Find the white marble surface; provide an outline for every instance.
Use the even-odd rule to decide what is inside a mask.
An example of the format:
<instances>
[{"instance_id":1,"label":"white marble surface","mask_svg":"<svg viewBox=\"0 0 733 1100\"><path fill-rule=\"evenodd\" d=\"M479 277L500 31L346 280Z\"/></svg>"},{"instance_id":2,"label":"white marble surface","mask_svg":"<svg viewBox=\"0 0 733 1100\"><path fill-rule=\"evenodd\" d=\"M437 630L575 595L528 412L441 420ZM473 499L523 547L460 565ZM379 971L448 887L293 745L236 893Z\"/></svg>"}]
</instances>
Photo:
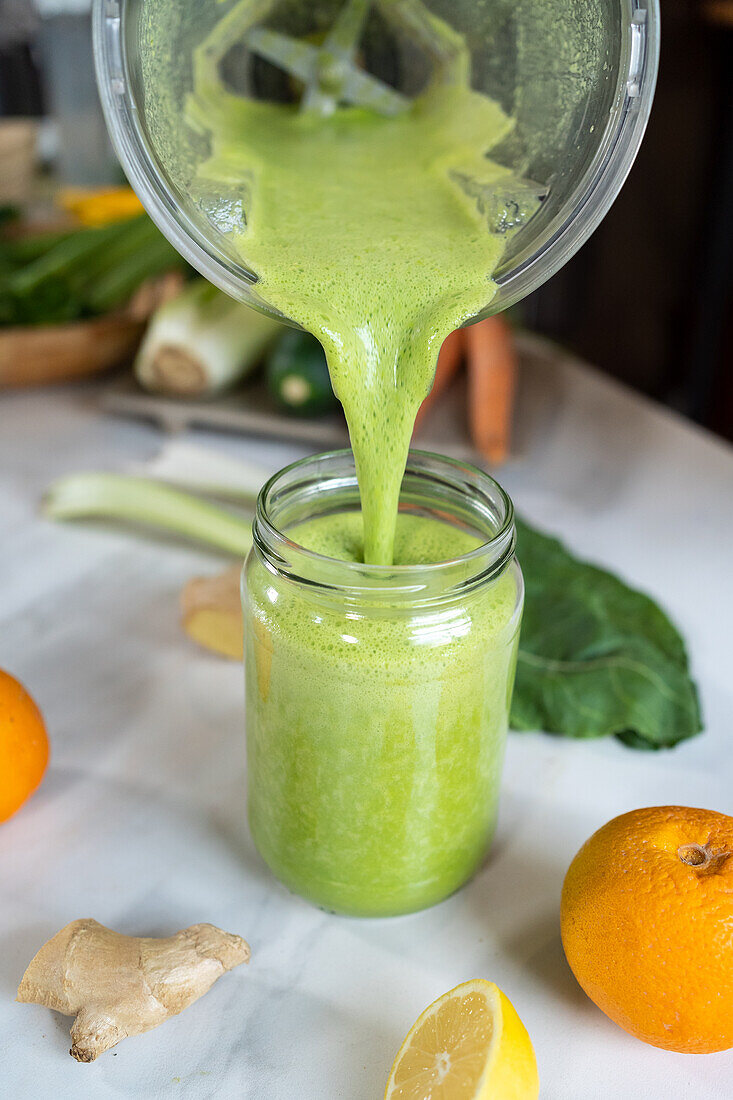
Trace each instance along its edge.
<instances>
[{"instance_id":1,"label":"white marble surface","mask_svg":"<svg viewBox=\"0 0 733 1100\"><path fill-rule=\"evenodd\" d=\"M151 427L100 417L87 390L0 395L0 664L24 680L45 711L53 746L52 766L39 793L0 833L0 1095L17 1100L103 1100L114 1097L251 1098L258 1100L378 1100L395 1050L413 1019L438 994L473 975L491 977L510 995L532 1034L540 1065L543 1100L728 1100L733 1094L733 1054L683 1057L646 1047L618 1030L581 994L564 962L558 934L558 902L564 870L584 838L614 814L645 804L681 802L733 812L731 624L733 620L733 451L591 372L537 365L524 371L519 406L519 453L501 477L527 518L562 533L576 550L613 568L663 601L685 632L703 697L706 734L670 753L639 755L614 742L570 743L540 735L511 735L498 840L488 865L463 892L429 912L396 920L364 921L328 916L287 892L264 870L245 826L242 678L238 667L194 651L177 628L177 591L188 575L218 566L214 556L100 527L55 527L38 517L38 495L54 475L80 468L122 468L155 455L162 440ZM67 1056L69 1019L13 1001L16 984L36 948L68 920L88 915L129 934L163 934L202 920L245 935L254 948L251 965L226 976L195 1007L146 1036L126 1041L92 1065L79 1065ZM296 456L292 448L199 435L198 440L275 466Z\"/></svg>"}]
</instances>

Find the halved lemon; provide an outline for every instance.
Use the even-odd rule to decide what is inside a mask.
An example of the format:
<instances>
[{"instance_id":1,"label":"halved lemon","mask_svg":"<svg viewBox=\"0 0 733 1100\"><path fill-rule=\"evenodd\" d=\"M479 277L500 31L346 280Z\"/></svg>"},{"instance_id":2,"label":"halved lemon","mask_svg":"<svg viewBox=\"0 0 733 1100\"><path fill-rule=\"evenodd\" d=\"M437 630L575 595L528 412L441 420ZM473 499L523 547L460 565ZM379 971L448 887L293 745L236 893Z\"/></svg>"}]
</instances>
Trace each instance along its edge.
<instances>
[{"instance_id":1,"label":"halved lemon","mask_svg":"<svg viewBox=\"0 0 733 1100\"><path fill-rule=\"evenodd\" d=\"M439 998L425 1010L410 1030L394 1062L385 1093L385 1100L538 1100L539 1081L535 1054L527 1032L512 1004L495 984L480 978L462 984Z\"/></svg>"}]
</instances>

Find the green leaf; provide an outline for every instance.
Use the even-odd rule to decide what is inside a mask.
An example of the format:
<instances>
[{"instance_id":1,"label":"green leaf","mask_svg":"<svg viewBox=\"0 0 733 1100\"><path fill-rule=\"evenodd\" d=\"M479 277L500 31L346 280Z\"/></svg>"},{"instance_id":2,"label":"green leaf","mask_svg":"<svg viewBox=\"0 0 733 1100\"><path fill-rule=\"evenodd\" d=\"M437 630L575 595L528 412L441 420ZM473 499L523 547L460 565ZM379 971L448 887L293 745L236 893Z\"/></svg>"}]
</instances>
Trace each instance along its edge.
<instances>
[{"instance_id":1,"label":"green leaf","mask_svg":"<svg viewBox=\"0 0 733 1100\"><path fill-rule=\"evenodd\" d=\"M103 314L124 305L145 280L172 269L186 269L186 264L148 217L142 215L101 227L83 228L59 234L40 234L9 242L0 237L0 325L54 324Z\"/></svg>"},{"instance_id":2,"label":"green leaf","mask_svg":"<svg viewBox=\"0 0 733 1100\"><path fill-rule=\"evenodd\" d=\"M609 572L575 559L560 542L518 521L518 556L525 578L526 596L510 725L516 730L539 730L584 739L616 734L629 747L652 749L671 747L702 729L698 693L690 675L684 643L673 623L651 598L627 586Z\"/></svg>"}]
</instances>

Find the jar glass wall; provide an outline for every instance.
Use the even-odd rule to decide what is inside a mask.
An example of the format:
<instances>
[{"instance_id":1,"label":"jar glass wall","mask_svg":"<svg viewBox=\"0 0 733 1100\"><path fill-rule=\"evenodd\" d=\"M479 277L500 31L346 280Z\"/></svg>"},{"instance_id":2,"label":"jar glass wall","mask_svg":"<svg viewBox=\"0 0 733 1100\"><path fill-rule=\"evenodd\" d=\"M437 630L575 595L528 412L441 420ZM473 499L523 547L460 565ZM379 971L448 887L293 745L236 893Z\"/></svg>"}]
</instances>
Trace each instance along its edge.
<instances>
[{"instance_id":1,"label":"jar glass wall","mask_svg":"<svg viewBox=\"0 0 733 1100\"><path fill-rule=\"evenodd\" d=\"M515 536L512 503L495 481L471 466L424 453L411 454L401 491L400 516L424 520L426 536L448 525L470 536L474 550L438 564L371 566L329 558L302 547L287 532L316 517L358 514L359 498L352 453L344 451L307 459L280 472L263 488L254 525L254 546L245 567L243 590L250 825L257 847L270 868L287 886L328 910L359 915L388 915L413 911L437 902L461 886L482 863L494 830L523 597L522 575L514 557Z\"/></svg>"}]
</instances>

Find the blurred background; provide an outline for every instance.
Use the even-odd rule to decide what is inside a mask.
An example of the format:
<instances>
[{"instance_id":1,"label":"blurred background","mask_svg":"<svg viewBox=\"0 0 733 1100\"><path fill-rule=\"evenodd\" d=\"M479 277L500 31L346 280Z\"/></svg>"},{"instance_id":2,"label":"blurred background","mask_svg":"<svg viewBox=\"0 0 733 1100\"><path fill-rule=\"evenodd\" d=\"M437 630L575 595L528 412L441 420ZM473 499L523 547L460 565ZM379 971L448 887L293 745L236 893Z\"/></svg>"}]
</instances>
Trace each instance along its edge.
<instances>
[{"instance_id":1,"label":"blurred background","mask_svg":"<svg viewBox=\"0 0 733 1100\"><path fill-rule=\"evenodd\" d=\"M733 66L733 0L663 0L662 61L658 90L648 133L628 183L598 231L570 264L520 307L523 325L560 343L617 378L667 404L727 438L733 439ZM124 180L107 138L94 84L88 0L0 0L0 206L51 193L55 188L120 184Z\"/></svg>"}]
</instances>

